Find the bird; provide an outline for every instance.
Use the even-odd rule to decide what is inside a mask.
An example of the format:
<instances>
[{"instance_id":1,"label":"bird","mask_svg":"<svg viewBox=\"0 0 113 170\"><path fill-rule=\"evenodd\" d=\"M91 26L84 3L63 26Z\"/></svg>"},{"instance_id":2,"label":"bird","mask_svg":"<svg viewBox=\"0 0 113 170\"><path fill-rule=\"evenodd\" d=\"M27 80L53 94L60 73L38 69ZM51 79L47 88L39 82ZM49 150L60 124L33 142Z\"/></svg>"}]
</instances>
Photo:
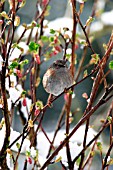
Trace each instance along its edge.
<instances>
[{"instance_id":1,"label":"bird","mask_svg":"<svg viewBox=\"0 0 113 170\"><path fill-rule=\"evenodd\" d=\"M73 82L73 77L70 70L67 65L66 62L66 60L56 60L56 61L51 64L51 65L47 70L43 77L42 84L43 82L43 86L46 92L55 96L57 96L61 94L64 90L72 85L74 81Z\"/></svg>"}]
</instances>

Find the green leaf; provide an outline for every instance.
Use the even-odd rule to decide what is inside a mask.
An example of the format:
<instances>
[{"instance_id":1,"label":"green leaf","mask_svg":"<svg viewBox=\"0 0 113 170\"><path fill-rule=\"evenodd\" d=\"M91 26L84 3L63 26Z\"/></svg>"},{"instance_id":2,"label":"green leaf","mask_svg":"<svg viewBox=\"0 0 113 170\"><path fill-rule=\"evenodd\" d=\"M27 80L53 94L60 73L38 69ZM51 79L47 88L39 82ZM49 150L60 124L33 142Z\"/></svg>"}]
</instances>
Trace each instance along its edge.
<instances>
[{"instance_id":1,"label":"green leaf","mask_svg":"<svg viewBox=\"0 0 113 170\"><path fill-rule=\"evenodd\" d=\"M92 61L91 59L92 64L97 64L100 58L99 59L99 54L93 54L91 55L92 59Z\"/></svg>"},{"instance_id":2,"label":"green leaf","mask_svg":"<svg viewBox=\"0 0 113 170\"><path fill-rule=\"evenodd\" d=\"M40 26L40 24L38 24L35 26L39 28Z\"/></svg>"},{"instance_id":3,"label":"green leaf","mask_svg":"<svg viewBox=\"0 0 113 170\"><path fill-rule=\"evenodd\" d=\"M42 101L38 100L36 103L36 105L40 111L43 107L43 105Z\"/></svg>"},{"instance_id":4,"label":"green leaf","mask_svg":"<svg viewBox=\"0 0 113 170\"><path fill-rule=\"evenodd\" d=\"M18 66L20 64L16 61L12 62L12 63L8 68L12 70Z\"/></svg>"},{"instance_id":5,"label":"green leaf","mask_svg":"<svg viewBox=\"0 0 113 170\"><path fill-rule=\"evenodd\" d=\"M86 70L85 69L83 77L86 77L88 75L88 71Z\"/></svg>"},{"instance_id":6,"label":"green leaf","mask_svg":"<svg viewBox=\"0 0 113 170\"><path fill-rule=\"evenodd\" d=\"M41 36L41 40L44 42L46 42L50 39L46 36Z\"/></svg>"},{"instance_id":7,"label":"green leaf","mask_svg":"<svg viewBox=\"0 0 113 170\"><path fill-rule=\"evenodd\" d=\"M101 142L97 142L97 148L101 153L102 151L102 143Z\"/></svg>"},{"instance_id":8,"label":"green leaf","mask_svg":"<svg viewBox=\"0 0 113 170\"><path fill-rule=\"evenodd\" d=\"M24 96L22 95L26 95L27 92L24 90L23 90L21 95Z\"/></svg>"},{"instance_id":9,"label":"green leaf","mask_svg":"<svg viewBox=\"0 0 113 170\"><path fill-rule=\"evenodd\" d=\"M71 56L71 54L66 54L66 58L69 60Z\"/></svg>"},{"instance_id":10,"label":"green leaf","mask_svg":"<svg viewBox=\"0 0 113 170\"><path fill-rule=\"evenodd\" d=\"M17 43L13 43L12 46L12 48L15 48L19 45Z\"/></svg>"},{"instance_id":11,"label":"green leaf","mask_svg":"<svg viewBox=\"0 0 113 170\"><path fill-rule=\"evenodd\" d=\"M54 41L54 37L52 35L49 39L50 42L53 42Z\"/></svg>"},{"instance_id":12,"label":"green leaf","mask_svg":"<svg viewBox=\"0 0 113 170\"><path fill-rule=\"evenodd\" d=\"M73 92L72 90L71 90L69 90L69 94L71 94L72 96Z\"/></svg>"},{"instance_id":13,"label":"green leaf","mask_svg":"<svg viewBox=\"0 0 113 170\"><path fill-rule=\"evenodd\" d=\"M79 157L76 162L77 165L79 166L81 159L80 157Z\"/></svg>"},{"instance_id":14,"label":"green leaf","mask_svg":"<svg viewBox=\"0 0 113 170\"><path fill-rule=\"evenodd\" d=\"M30 151L26 151L26 156L29 157L30 157L31 154Z\"/></svg>"},{"instance_id":15,"label":"green leaf","mask_svg":"<svg viewBox=\"0 0 113 170\"><path fill-rule=\"evenodd\" d=\"M29 61L30 60L26 59L22 61L21 60L20 65L22 65L22 66L29 63Z\"/></svg>"},{"instance_id":16,"label":"green leaf","mask_svg":"<svg viewBox=\"0 0 113 170\"><path fill-rule=\"evenodd\" d=\"M88 45L86 41L85 40L81 40L80 43L82 45L87 46Z\"/></svg>"},{"instance_id":17,"label":"green leaf","mask_svg":"<svg viewBox=\"0 0 113 170\"><path fill-rule=\"evenodd\" d=\"M112 71L113 70L113 60L109 62L109 67Z\"/></svg>"},{"instance_id":18,"label":"green leaf","mask_svg":"<svg viewBox=\"0 0 113 170\"><path fill-rule=\"evenodd\" d=\"M50 29L50 33L53 34L55 34L56 31L54 29Z\"/></svg>"},{"instance_id":19,"label":"green leaf","mask_svg":"<svg viewBox=\"0 0 113 170\"><path fill-rule=\"evenodd\" d=\"M30 42L29 47L29 49L32 53L32 51L36 51L35 52L39 49L40 45L34 42Z\"/></svg>"},{"instance_id":20,"label":"green leaf","mask_svg":"<svg viewBox=\"0 0 113 170\"><path fill-rule=\"evenodd\" d=\"M47 7L47 10L50 10L51 8L51 6L49 4Z\"/></svg>"},{"instance_id":21,"label":"green leaf","mask_svg":"<svg viewBox=\"0 0 113 170\"><path fill-rule=\"evenodd\" d=\"M26 59L22 62L25 64L28 64L29 63L28 59Z\"/></svg>"},{"instance_id":22,"label":"green leaf","mask_svg":"<svg viewBox=\"0 0 113 170\"><path fill-rule=\"evenodd\" d=\"M16 146L19 150L20 146L20 145L17 141Z\"/></svg>"},{"instance_id":23,"label":"green leaf","mask_svg":"<svg viewBox=\"0 0 113 170\"><path fill-rule=\"evenodd\" d=\"M110 124L112 123L112 117L110 116L108 116L107 119Z\"/></svg>"}]
</instances>

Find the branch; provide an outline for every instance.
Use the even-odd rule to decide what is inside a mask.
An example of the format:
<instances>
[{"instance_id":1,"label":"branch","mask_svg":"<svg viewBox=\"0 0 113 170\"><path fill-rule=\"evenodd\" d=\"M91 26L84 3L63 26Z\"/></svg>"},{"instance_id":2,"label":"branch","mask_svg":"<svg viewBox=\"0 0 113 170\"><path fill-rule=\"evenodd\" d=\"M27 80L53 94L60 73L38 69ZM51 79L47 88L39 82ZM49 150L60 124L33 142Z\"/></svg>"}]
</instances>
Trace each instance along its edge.
<instances>
[{"instance_id":1,"label":"branch","mask_svg":"<svg viewBox=\"0 0 113 170\"><path fill-rule=\"evenodd\" d=\"M56 149L52 154L47 160L41 168L40 170L42 170L48 166L50 162L58 153L69 140L80 126L88 119L89 119L89 118L98 108L104 104L110 99L113 97L113 95L112 95L107 98L106 98L109 94L112 90L113 92L113 85L107 90L109 91L104 93L104 94L97 104L93 107L92 108L87 114L83 116L73 129L69 135L63 140L59 147L56 148Z\"/></svg>"}]
</instances>

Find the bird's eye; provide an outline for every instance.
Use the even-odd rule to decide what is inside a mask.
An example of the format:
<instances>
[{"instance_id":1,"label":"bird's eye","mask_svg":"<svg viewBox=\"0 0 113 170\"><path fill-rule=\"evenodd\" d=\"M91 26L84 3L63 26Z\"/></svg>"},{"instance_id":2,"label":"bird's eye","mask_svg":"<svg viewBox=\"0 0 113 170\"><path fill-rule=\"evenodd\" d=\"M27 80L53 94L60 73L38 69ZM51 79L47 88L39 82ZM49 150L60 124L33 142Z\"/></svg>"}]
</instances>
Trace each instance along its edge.
<instances>
[{"instance_id":1,"label":"bird's eye","mask_svg":"<svg viewBox=\"0 0 113 170\"><path fill-rule=\"evenodd\" d=\"M56 63L53 64L55 67L59 65Z\"/></svg>"},{"instance_id":2,"label":"bird's eye","mask_svg":"<svg viewBox=\"0 0 113 170\"><path fill-rule=\"evenodd\" d=\"M65 63L59 60L57 61L54 63L53 62L53 66L57 68L60 67L65 67L66 66Z\"/></svg>"}]
</instances>

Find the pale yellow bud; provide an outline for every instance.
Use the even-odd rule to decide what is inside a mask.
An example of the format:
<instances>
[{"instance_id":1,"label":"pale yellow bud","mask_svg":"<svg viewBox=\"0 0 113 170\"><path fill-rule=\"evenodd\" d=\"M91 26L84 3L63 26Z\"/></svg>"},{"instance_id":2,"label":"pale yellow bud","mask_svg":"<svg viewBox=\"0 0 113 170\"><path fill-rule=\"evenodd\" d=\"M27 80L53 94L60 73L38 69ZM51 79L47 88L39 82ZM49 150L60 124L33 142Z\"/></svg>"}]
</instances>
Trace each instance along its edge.
<instances>
[{"instance_id":1,"label":"pale yellow bud","mask_svg":"<svg viewBox=\"0 0 113 170\"><path fill-rule=\"evenodd\" d=\"M14 24L15 26L19 26L20 22L20 18L21 17L17 16L15 18Z\"/></svg>"},{"instance_id":2,"label":"pale yellow bud","mask_svg":"<svg viewBox=\"0 0 113 170\"><path fill-rule=\"evenodd\" d=\"M34 122L30 119L28 122L28 126L31 128L34 126L33 123Z\"/></svg>"},{"instance_id":3,"label":"pale yellow bud","mask_svg":"<svg viewBox=\"0 0 113 170\"><path fill-rule=\"evenodd\" d=\"M12 155L12 151L8 148L7 148L6 152L11 155Z\"/></svg>"},{"instance_id":4,"label":"pale yellow bud","mask_svg":"<svg viewBox=\"0 0 113 170\"><path fill-rule=\"evenodd\" d=\"M55 161L55 163L57 163L61 161L62 159L62 157L60 155Z\"/></svg>"},{"instance_id":5,"label":"pale yellow bud","mask_svg":"<svg viewBox=\"0 0 113 170\"><path fill-rule=\"evenodd\" d=\"M4 11L0 13L0 15L6 19L9 19L9 17L5 11Z\"/></svg>"},{"instance_id":6,"label":"pale yellow bud","mask_svg":"<svg viewBox=\"0 0 113 170\"><path fill-rule=\"evenodd\" d=\"M26 2L26 0L23 0L21 4L18 6L21 8L25 6Z\"/></svg>"},{"instance_id":7,"label":"pale yellow bud","mask_svg":"<svg viewBox=\"0 0 113 170\"><path fill-rule=\"evenodd\" d=\"M35 71L34 67L33 66L32 71L31 69L33 76L35 72Z\"/></svg>"}]
</instances>

